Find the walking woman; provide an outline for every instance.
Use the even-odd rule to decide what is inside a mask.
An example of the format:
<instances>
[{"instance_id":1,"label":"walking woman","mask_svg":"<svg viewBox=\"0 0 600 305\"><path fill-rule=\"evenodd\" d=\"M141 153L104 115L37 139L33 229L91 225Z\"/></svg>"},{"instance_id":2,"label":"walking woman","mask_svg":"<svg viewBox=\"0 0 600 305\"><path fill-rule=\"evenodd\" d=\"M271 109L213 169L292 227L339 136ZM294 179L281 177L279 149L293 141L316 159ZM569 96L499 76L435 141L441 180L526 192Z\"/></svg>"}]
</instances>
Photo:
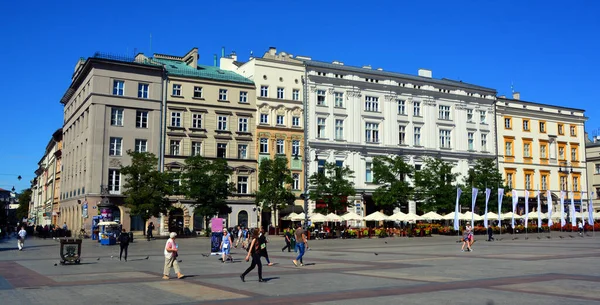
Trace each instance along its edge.
<instances>
[{"instance_id":1,"label":"walking woman","mask_svg":"<svg viewBox=\"0 0 600 305\"><path fill-rule=\"evenodd\" d=\"M252 256L252 261L250 266L244 273L240 275L241 280L245 283L245 276L257 266L258 266L258 270L259 282L265 282L262 277L262 268L260 252L258 237L259 235L259 229L254 229L252 233L252 240L248 247L248 253L246 256L245 261L249 261L250 256Z\"/></svg>"},{"instance_id":2,"label":"walking woman","mask_svg":"<svg viewBox=\"0 0 600 305\"><path fill-rule=\"evenodd\" d=\"M258 240L260 249L260 255L264 257L265 257L266 260L268 264L268 266L272 266L274 264L270 262L267 250L267 246L268 241L265 234L264 230L261 226Z\"/></svg>"},{"instance_id":3,"label":"walking woman","mask_svg":"<svg viewBox=\"0 0 600 305\"><path fill-rule=\"evenodd\" d=\"M220 249L222 253L222 263L225 263L226 259L226 255L227 256L227 260L231 260L231 262L233 262L233 258L230 254L230 249L232 244L231 235L229 234L227 229L223 229L223 237L221 242Z\"/></svg>"}]
</instances>

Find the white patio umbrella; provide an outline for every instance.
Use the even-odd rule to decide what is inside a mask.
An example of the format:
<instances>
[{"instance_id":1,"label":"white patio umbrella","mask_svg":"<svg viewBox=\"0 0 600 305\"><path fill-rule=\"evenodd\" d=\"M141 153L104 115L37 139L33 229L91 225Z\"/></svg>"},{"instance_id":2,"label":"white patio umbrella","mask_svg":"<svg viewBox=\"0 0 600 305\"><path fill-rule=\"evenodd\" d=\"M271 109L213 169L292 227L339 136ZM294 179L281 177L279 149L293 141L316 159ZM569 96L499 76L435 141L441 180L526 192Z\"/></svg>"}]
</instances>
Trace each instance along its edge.
<instances>
[{"instance_id":1,"label":"white patio umbrella","mask_svg":"<svg viewBox=\"0 0 600 305\"><path fill-rule=\"evenodd\" d=\"M526 214L528 215L528 219L531 220L537 220L538 215L537 211L533 211ZM523 218L525 218L524 215Z\"/></svg>"},{"instance_id":2,"label":"white patio umbrella","mask_svg":"<svg viewBox=\"0 0 600 305\"><path fill-rule=\"evenodd\" d=\"M315 213L315 214L310 215L309 219L314 223L319 223L326 222L327 220L325 216L319 213Z\"/></svg>"},{"instance_id":3,"label":"white patio umbrella","mask_svg":"<svg viewBox=\"0 0 600 305\"><path fill-rule=\"evenodd\" d=\"M450 212L452 213L447 214L442 217L443 220L454 220L455 218L455 212ZM459 213L459 220L461 219Z\"/></svg>"},{"instance_id":4,"label":"white patio umbrella","mask_svg":"<svg viewBox=\"0 0 600 305\"><path fill-rule=\"evenodd\" d=\"M596 219L600 219L600 212L594 212L593 214L593 218Z\"/></svg>"},{"instance_id":5,"label":"white patio umbrella","mask_svg":"<svg viewBox=\"0 0 600 305\"><path fill-rule=\"evenodd\" d=\"M398 212L388 217L389 220L398 221L404 221L404 216L405 218L406 214L401 212Z\"/></svg>"},{"instance_id":6,"label":"white patio umbrella","mask_svg":"<svg viewBox=\"0 0 600 305\"><path fill-rule=\"evenodd\" d=\"M484 219L479 215L471 212L472 211L468 211L463 214L460 215L463 215L459 218L462 220L469 220L469 222L472 218L473 215L473 221L479 221Z\"/></svg>"},{"instance_id":7,"label":"white patio umbrella","mask_svg":"<svg viewBox=\"0 0 600 305\"><path fill-rule=\"evenodd\" d=\"M502 219L504 220L508 219L512 219L513 212L509 212L507 213L503 213L502 215ZM515 214L515 219L519 219L523 218L523 216Z\"/></svg>"},{"instance_id":8,"label":"white patio umbrella","mask_svg":"<svg viewBox=\"0 0 600 305\"><path fill-rule=\"evenodd\" d=\"M295 217L299 215L296 213L292 212L292 213L282 218L282 220L291 220Z\"/></svg>"},{"instance_id":9,"label":"white patio umbrella","mask_svg":"<svg viewBox=\"0 0 600 305\"><path fill-rule=\"evenodd\" d=\"M386 215L378 211L369 215L364 218L365 221L385 221L389 219L390 218Z\"/></svg>"},{"instance_id":10,"label":"white patio umbrella","mask_svg":"<svg viewBox=\"0 0 600 305\"><path fill-rule=\"evenodd\" d=\"M403 220L413 222L417 220L421 220L421 218L420 216L413 213L409 213L405 215Z\"/></svg>"},{"instance_id":11,"label":"white patio umbrella","mask_svg":"<svg viewBox=\"0 0 600 305\"><path fill-rule=\"evenodd\" d=\"M353 212L349 212L345 214L340 217L345 221L362 221L363 219L363 217Z\"/></svg>"},{"instance_id":12,"label":"white patio umbrella","mask_svg":"<svg viewBox=\"0 0 600 305\"><path fill-rule=\"evenodd\" d=\"M552 219L559 219L561 218L561 214L560 211L553 211L552 214ZM565 214L565 219L566 217L566 212Z\"/></svg>"},{"instance_id":13,"label":"white patio umbrella","mask_svg":"<svg viewBox=\"0 0 600 305\"><path fill-rule=\"evenodd\" d=\"M431 211L429 212L424 214L420 216L422 220L442 220L442 216L435 212Z\"/></svg>"},{"instance_id":14,"label":"white patio umbrella","mask_svg":"<svg viewBox=\"0 0 600 305\"><path fill-rule=\"evenodd\" d=\"M301 221L305 220L305 214L304 212L299 214L298 214L293 217L291 217L291 220L294 221Z\"/></svg>"},{"instance_id":15,"label":"white patio umbrella","mask_svg":"<svg viewBox=\"0 0 600 305\"><path fill-rule=\"evenodd\" d=\"M488 221L490 221L497 220L498 218L498 214L497 214L493 212L489 212L485 215L487 215Z\"/></svg>"},{"instance_id":16,"label":"white patio umbrella","mask_svg":"<svg viewBox=\"0 0 600 305\"><path fill-rule=\"evenodd\" d=\"M339 222L343 221L342 217L333 213L329 213L329 214L325 216L326 220L332 222Z\"/></svg>"}]
</instances>

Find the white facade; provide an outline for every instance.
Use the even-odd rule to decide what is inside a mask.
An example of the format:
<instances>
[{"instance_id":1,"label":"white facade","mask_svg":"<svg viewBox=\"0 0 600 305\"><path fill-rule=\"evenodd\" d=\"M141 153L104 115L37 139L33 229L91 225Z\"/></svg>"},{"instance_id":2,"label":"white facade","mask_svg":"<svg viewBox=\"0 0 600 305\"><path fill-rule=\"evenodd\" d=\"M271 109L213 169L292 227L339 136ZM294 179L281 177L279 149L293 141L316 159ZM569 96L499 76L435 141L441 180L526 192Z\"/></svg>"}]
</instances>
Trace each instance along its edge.
<instances>
[{"instance_id":1,"label":"white facade","mask_svg":"<svg viewBox=\"0 0 600 305\"><path fill-rule=\"evenodd\" d=\"M372 173L369 168L374 157L380 155L404 155L408 162L419 167L426 156L439 157L455 164L454 171L465 177L468 172L470 160L478 158L495 158L495 118L493 104L495 100L495 90L455 81L432 79L430 71L420 71L420 76L384 72L378 69L349 67L337 62L331 64L307 60L308 115L309 119L308 130L309 146L320 161L341 162L355 171L354 184L358 194L355 198L356 211L364 214L364 196L369 197L378 186L372 183ZM318 165L316 161L311 161L309 174L317 171ZM417 212L414 201L408 208L408 212Z\"/></svg>"}]
</instances>

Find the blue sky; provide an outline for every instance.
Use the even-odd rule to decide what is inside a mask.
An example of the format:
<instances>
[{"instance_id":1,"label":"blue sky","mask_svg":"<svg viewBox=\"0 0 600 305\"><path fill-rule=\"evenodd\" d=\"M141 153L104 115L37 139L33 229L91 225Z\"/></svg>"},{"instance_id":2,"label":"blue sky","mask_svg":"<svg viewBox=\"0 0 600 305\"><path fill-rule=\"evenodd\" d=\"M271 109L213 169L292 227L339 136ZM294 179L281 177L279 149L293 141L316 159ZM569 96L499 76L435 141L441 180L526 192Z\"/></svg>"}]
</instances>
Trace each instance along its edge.
<instances>
[{"instance_id":1,"label":"blue sky","mask_svg":"<svg viewBox=\"0 0 600 305\"><path fill-rule=\"evenodd\" d=\"M385 70L415 74L419 68L431 69L435 78L447 77L497 89L500 95L511 95L511 82L524 100L585 109L589 119L585 127L590 133L600 128L600 111L596 100L599 78L597 72L600 67L600 20L596 15L600 10L598 1L390 1L194 1L182 3L158 1L144 1L134 5L132 1L39 1L0 1L0 56L4 73L0 74L2 117L0 121L3 143L0 147L0 188L9 189L14 185L18 190L27 188L52 133L62 125L62 108L59 101L68 86L77 58L90 56L97 51L127 55L136 51L150 54L150 35L152 35L152 52L184 55L191 47L198 47L202 64L212 64L213 54L220 54L223 45L228 53L233 50L244 61L252 51L259 56L271 46L295 55L305 55L323 61L339 60L348 65L381 67ZM18 182L15 175L21 175L25 178Z\"/></svg>"}]
</instances>

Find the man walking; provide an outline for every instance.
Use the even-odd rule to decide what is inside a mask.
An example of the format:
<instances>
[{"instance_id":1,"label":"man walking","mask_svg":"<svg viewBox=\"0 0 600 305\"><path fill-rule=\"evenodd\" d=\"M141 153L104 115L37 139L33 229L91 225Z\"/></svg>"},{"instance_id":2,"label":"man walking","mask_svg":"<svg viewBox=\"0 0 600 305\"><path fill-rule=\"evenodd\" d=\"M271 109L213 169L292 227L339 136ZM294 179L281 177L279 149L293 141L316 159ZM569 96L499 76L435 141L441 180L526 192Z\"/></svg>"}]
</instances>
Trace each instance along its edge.
<instances>
[{"instance_id":1,"label":"man walking","mask_svg":"<svg viewBox=\"0 0 600 305\"><path fill-rule=\"evenodd\" d=\"M124 257L125 261L127 261L128 251L128 247L130 240L129 235L126 231L125 229L122 229L118 239L119 239L120 251L119 260L121 260L123 252L125 252L125 256Z\"/></svg>"},{"instance_id":2,"label":"man walking","mask_svg":"<svg viewBox=\"0 0 600 305\"><path fill-rule=\"evenodd\" d=\"M489 225L487 229L488 237L488 241L493 241L494 239L493 234L493 230L491 225Z\"/></svg>"},{"instance_id":3,"label":"man walking","mask_svg":"<svg viewBox=\"0 0 600 305\"><path fill-rule=\"evenodd\" d=\"M243 231L239 225L238 224L236 234L237 238L235 244L235 248L237 248L239 244L242 237Z\"/></svg>"},{"instance_id":4,"label":"man walking","mask_svg":"<svg viewBox=\"0 0 600 305\"><path fill-rule=\"evenodd\" d=\"M308 246L305 231L299 223L295 232L296 244L299 253L297 257L293 262L295 266L301 265L299 266L304 266L303 261L303 257L305 250Z\"/></svg>"},{"instance_id":5,"label":"man walking","mask_svg":"<svg viewBox=\"0 0 600 305\"><path fill-rule=\"evenodd\" d=\"M155 227L154 228L153 222L150 222L147 228L147 241L150 241L152 237L153 239L153 235L152 231L153 231Z\"/></svg>"},{"instance_id":6,"label":"man walking","mask_svg":"<svg viewBox=\"0 0 600 305\"><path fill-rule=\"evenodd\" d=\"M291 227L290 229L286 229L285 233L284 238L286 244L287 245L282 248L282 253L287 248L289 253L291 250L291 240L292 236L291 231Z\"/></svg>"},{"instance_id":7,"label":"man walking","mask_svg":"<svg viewBox=\"0 0 600 305\"><path fill-rule=\"evenodd\" d=\"M165 258L164 270L163 275L163 279L167 280L169 279L170 269L173 268L177 274L177 278L180 279L185 275L181 274L177 259L178 255L178 246L175 240L177 235L175 232L171 232L169 236L170 236L166 243L164 252Z\"/></svg>"},{"instance_id":8,"label":"man walking","mask_svg":"<svg viewBox=\"0 0 600 305\"><path fill-rule=\"evenodd\" d=\"M27 233L24 228L25 227L21 227L21 229L18 233L17 235L18 241L18 247L19 251L23 251L22 250L24 246L24 243Z\"/></svg>"}]
</instances>

